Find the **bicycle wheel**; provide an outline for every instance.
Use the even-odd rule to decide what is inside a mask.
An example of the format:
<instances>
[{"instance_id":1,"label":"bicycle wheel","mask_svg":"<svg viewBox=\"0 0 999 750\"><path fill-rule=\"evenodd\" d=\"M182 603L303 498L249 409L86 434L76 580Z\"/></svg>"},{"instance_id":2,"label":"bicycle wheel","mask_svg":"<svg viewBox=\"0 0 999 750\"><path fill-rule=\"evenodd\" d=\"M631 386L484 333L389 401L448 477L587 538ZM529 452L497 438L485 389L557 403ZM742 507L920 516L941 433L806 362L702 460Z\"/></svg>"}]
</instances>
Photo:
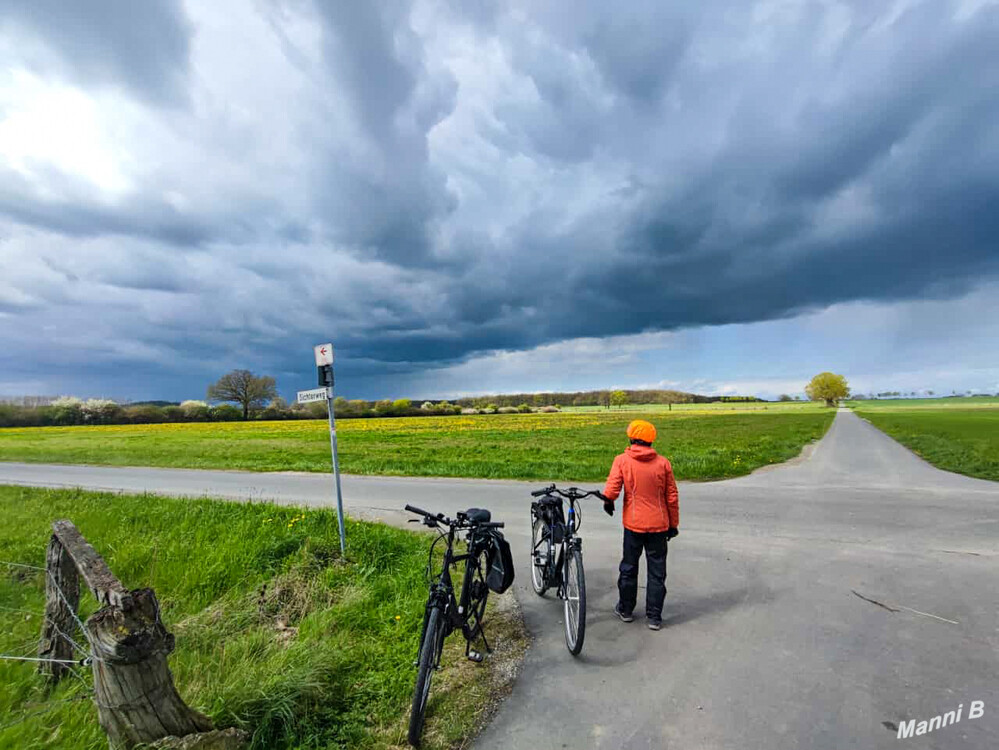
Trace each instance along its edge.
<instances>
[{"instance_id":1,"label":"bicycle wheel","mask_svg":"<svg viewBox=\"0 0 999 750\"><path fill-rule=\"evenodd\" d=\"M586 602L585 579L581 551L570 547L567 551L564 574L565 587L564 616L566 645L571 654L578 655L582 649L585 634Z\"/></svg>"},{"instance_id":2,"label":"bicycle wheel","mask_svg":"<svg viewBox=\"0 0 999 750\"><path fill-rule=\"evenodd\" d=\"M550 542L550 534L549 527L542 518L535 515L532 530L532 541L530 553L531 557L531 578L532 586L536 594L543 597L548 587L547 581L549 562L552 552ZM541 552L546 562L538 566L538 556Z\"/></svg>"},{"instance_id":3,"label":"bicycle wheel","mask_svg":"<svg viewBox=\"0 0 999 750\"><path fill-rule=\"evenodd\" d=\"M433 673L437 665L444 641L444 623L442 619L443 614L439 607L433 607L430 612L426 626L418 660L418 671L412 703L408 734L408 741L414 747L420 746L426 710Z\"/></svg>"}]
</instances>

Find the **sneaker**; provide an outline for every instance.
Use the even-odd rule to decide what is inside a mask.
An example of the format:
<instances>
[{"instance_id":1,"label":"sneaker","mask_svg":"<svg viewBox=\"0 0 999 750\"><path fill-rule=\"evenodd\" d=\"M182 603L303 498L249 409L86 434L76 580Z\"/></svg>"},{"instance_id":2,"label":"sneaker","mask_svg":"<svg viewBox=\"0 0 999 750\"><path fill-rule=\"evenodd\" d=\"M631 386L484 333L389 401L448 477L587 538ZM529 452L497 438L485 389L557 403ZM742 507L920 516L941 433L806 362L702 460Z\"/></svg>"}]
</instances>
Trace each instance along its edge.
<instances>
[{"instance_id":1,"label":"sneaker","mask_svg":"<svg viewBox=\"0 0 999 750\"><path fill-rule=\"evenodd\" d=\"M650 630L657 631L661 630L662 626L662 620L659 618L649 618L647 625Z\"/></svg>"},{"instance_id":2,"label":"sneaker","mask_svg":"<svg viewBox=\"0 0 999 750\"><path fill-rule=\"evenodd\" d=\"M631 613L625 613L620 610L619 605L615 605L614 612L623 622L628 623L632 622L634 618Z\"/></svg>"}]
</instances>

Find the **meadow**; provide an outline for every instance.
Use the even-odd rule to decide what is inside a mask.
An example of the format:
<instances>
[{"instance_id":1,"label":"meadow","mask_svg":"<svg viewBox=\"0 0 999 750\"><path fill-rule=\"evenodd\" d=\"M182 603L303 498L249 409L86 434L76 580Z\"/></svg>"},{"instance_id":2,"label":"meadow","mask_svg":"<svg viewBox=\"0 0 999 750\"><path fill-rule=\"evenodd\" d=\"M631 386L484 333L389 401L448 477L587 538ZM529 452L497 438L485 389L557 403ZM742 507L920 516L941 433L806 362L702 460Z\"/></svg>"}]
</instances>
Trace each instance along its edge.
<instances>
[{"instance_id":1,"label":"meadow","mask_svg":"<svg viewBox=\"0 0 999 750\"><path fill-rule=\"evenodd\" d=\"M626 447L625 426L643 412L606 412L601 413L485 415L342 420L337 423L342 471L363 474L585 481L603 481L614 456ZM255 470L329 472L330 466L328 429L324 420L21 428L0 429L0 460L40 462ZM707 480L740 476L764 465L796 457L804 445L821 437L833 419L833 410L799 406L766 410L719 410L645 414L660 430L656 448L671 459L678 479Z\"/></svg>"},{"instance_id":2,"label":"meadow","mask_svg":"<svg viewBox=\"0 0 999 750\"><path fill-rule=\"evenodd\" d=\"M851 402L855 412L939 468L979 478L999 481L999 398L950 398Z\"/></svg>"},{"instance_id":3,"label":"meadow","mask_svg":"<svg viewBox=\"0 0 999 750\"><path fill-rule=\"evenodd\" d=\"M413 667L426 594L424 573L430 536L348 519L348 559L340 558L335 514L322 510L60 490L0 487L0 560L42 566L52 519L68 518L74 521L128 588L151 586L159 597L164 622L178 644L169 662L179 691L189 705L210 716L220 727L239 726L252 733L255 748L386 748L403 746L415 671ZM31 663L0 661L0 747L23 750L56 747L72 750L99 750L107 747L90 695L91 679L88 669L66 678L50 693ZM465 743L510 681L527 639L515 608L496 606L493 596L489 636L496 649L493 659L481 666L465 661L461 638L448 639L444 667L433 684L424 747L449 748ZM44 606L44 573L0 564L0 654L34 655ZM82 616L93 610L94 601L86 592L81 598Z\"/></svg>"}]
</instances>

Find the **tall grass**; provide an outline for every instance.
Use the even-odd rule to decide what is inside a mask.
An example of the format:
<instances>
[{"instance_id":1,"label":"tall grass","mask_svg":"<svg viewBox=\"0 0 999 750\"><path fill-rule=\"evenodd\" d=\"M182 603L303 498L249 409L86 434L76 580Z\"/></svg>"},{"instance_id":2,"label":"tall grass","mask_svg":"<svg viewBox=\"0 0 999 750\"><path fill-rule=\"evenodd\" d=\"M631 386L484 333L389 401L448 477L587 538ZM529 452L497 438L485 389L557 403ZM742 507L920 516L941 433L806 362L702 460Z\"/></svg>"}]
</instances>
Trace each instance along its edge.
<instances>
[{"instance_id":1,"label":"tall grass","mask_svg":"<svg viewBox=\"0 0 999 750\"><path fill-rule=\"evenodd\" d=\"M426 594L424 578L428 537L374 523L348 520L349 557L340 559L335 515L329 511L115 494L0 487L0 560L42 565L52 519L71 518L127 587L151 586L158 593L166 626L177 636L177 650L169 660L178 688L189 704L209 715L221 726L237 725L252 732L255 748L389 747L403 743L406 714L415 675L413 665ZM30 664L0 660L0 728L0 748L106 748L92 702L86 698L87 686L69 677L50 695ZM428 726L429 747L447 747L469 735L483 711L469 698L502 682L496 664L470 670L452 653L440 684L464 687L435 695ZM0 654L31 654L36 647L44 598L43 574L0 565ZM522 643L523 633L514 615L498 615L496 626L507 649ZM85 594L83 616L94 606Z\"/></svg>"}]
</instances>

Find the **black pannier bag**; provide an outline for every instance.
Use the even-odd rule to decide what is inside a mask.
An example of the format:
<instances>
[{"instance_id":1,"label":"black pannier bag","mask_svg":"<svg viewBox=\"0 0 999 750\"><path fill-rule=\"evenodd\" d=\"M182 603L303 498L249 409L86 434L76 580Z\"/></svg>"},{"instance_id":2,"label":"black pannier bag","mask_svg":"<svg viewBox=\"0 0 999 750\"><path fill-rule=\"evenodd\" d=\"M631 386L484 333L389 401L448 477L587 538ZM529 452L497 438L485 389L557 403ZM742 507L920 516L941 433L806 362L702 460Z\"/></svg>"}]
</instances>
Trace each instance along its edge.
<instances>
[{"instance_id":1,"label":"black pannier bag","mask_svg":"<svg viewBox=\"0 0 999 750\"><path fill-rule=\"evenodd\" d=\"M487 555L487 566L486 583L490 590L498 594L504 593L512 584L514 580L514 568L511 548L503 534L494 529L489 532Z\"/></svg>"}]
</instances>

